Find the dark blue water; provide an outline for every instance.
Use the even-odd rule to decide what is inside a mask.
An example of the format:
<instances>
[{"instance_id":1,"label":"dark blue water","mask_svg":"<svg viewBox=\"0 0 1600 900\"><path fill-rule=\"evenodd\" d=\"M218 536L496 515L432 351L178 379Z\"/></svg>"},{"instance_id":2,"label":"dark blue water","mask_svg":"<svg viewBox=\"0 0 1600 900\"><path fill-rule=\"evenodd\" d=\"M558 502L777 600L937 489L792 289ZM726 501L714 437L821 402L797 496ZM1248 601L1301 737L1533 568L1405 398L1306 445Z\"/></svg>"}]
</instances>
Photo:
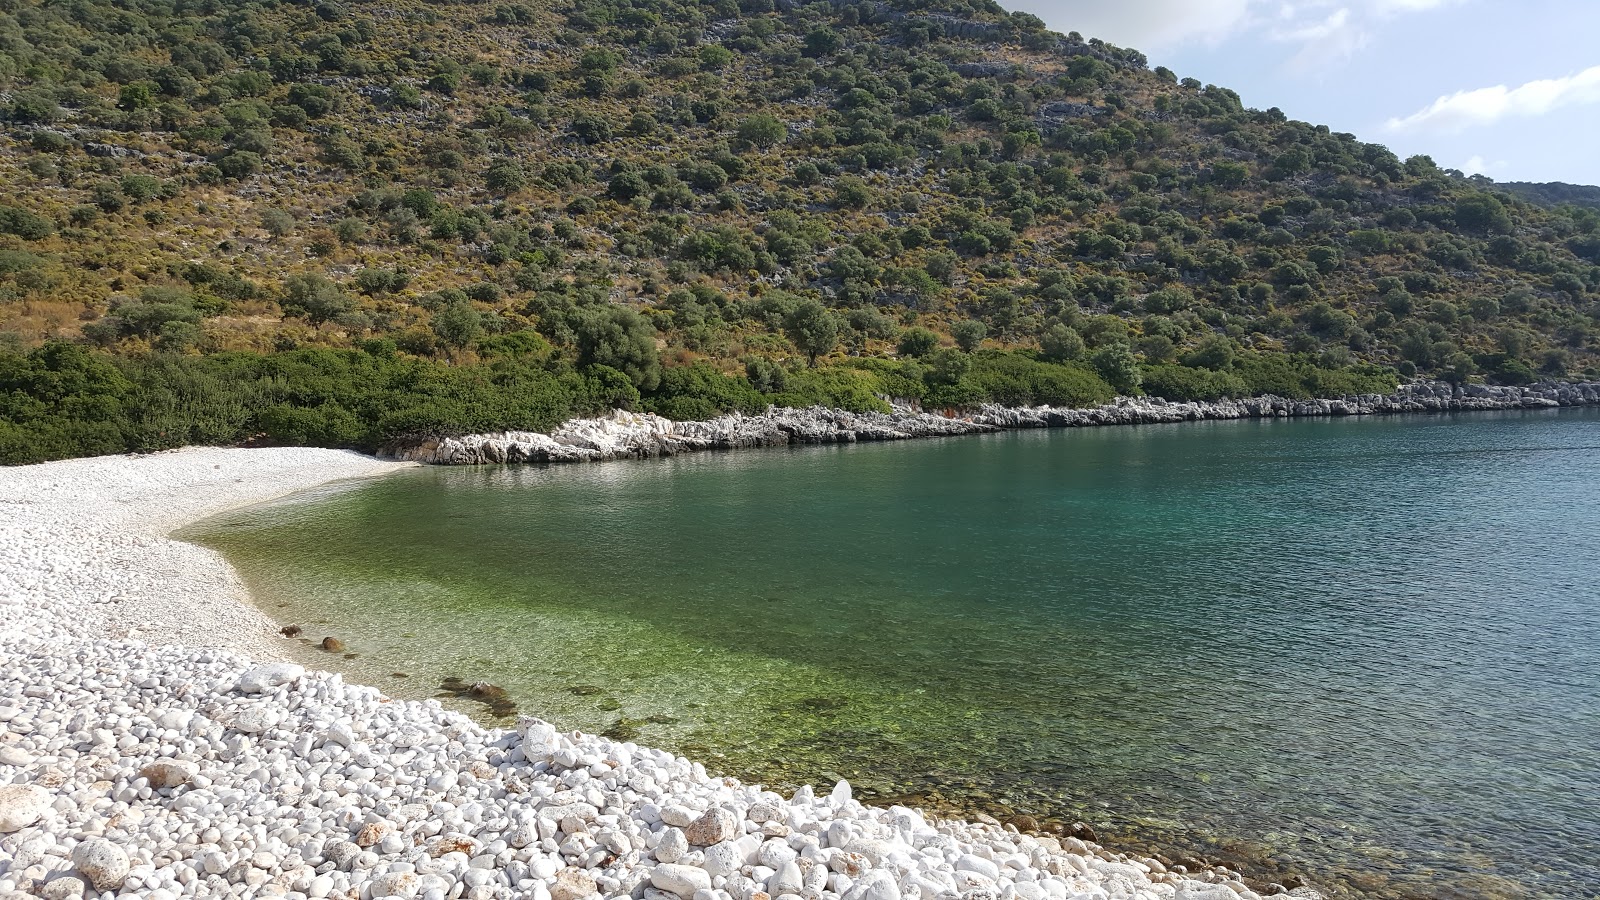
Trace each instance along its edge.
<instances>
[{"instance_id":1,"label":"dark blue water","mask_svg":"<svg viewBox=\"0 0 1600 900\"><path fill-rule=\"evenodd\" d=\"M417 470L317 498L223 516L191 535L230 554L274 614L344 638L358 658L317 657L405 695L426 696L449 676L503 683L524 709L563 724L685 750L728 772L779 785L845 776L869 793L937 808L1090 822L1106 843L1222 862L1269 879L1297 872L1347 895L1408 897L1597 896L1600 871L1600 412L1250 422L1022 433L903 444L740 453L593 466Z\"/></svg>"}]
</instances>

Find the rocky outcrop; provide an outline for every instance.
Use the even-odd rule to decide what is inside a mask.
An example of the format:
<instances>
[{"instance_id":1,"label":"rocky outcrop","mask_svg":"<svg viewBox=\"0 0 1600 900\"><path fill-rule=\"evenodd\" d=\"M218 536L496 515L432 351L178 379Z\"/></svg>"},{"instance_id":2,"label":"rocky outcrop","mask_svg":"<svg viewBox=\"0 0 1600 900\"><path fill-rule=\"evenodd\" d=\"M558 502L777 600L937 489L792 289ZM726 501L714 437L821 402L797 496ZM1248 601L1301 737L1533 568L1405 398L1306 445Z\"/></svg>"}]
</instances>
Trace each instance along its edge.
<instances>
[{"instance_id":1,"label":"rocky outcrop","mask_svg":"<svg viewBox=\"0 0 1600 900\"><path fill-rule=\"evenodd\" d=\"M859 413L821 408L774 409L759 415L732 414L707 421L675 422L655 415L617 411L607 418L572 420L551 433L516 432L422 439L381 448L380 456L432 464L467 464L533 462L574 462L666 456L706 450L725 450L796 444L822 444L899 440L920 437L958 435L998 430L998 426L976 421L902 409L889 413Z\"/></svg>"},{"instance_id":2,"label":"rocky outcrop","mask_svg":"<svg viewBox=\"0 0 1600 900\"><path fill-rule=\"evenodd\" d=\"M1109 404L1088 408L983 406L945 416L898 406L890 413L859 413L823 408L774 408L758 415L732 414L705 421L675 422L655 415L617 411L605 418L571 420L549 434L525 432L429 437L382 447L379 455L405 461L451 465L578 462L666 456L689 452L803 444L832 444L962 435L1010 429L1175 423L1186 421L1362 415L1425 412L1526 409L1600 405L1600 383L1542 384L1527 387L1463 386L1427 382L1403 386L1392 394L1357 395L1331 399L1296 400L1273 396L1211 402L1177 402L1147 397L1119 399Z\"/></svg>"}]
</instances>

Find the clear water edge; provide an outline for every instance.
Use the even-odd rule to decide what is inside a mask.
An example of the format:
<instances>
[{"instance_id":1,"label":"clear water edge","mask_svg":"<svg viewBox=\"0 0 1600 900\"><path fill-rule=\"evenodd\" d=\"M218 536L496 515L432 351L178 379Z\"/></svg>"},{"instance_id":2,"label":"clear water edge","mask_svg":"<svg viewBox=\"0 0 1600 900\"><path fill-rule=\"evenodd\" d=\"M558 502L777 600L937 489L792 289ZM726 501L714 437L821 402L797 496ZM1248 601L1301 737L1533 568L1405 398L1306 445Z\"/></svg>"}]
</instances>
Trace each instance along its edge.
<instances>
[{"instance_id":1,"label":"clear water edge","mask_svg":"<svg viewBox=\"0 0 1600 900\"><path fill-rule=\"evenodd\" d=\"M1591 578L1600 529L1600 414L1578 413L1239 423L1003 434L962 440L699 456L583 467L420 470L219 517L182 535L227 552L269 613L345 639L360 655L342 660L305 647L306 657L406 697L430 696L448 675L503 683L528 710L560 724L674 748L726 772L777 785L848 777L868 794L932 807L1090 820L1110 845L1195 854L1264 875L1298 870L1351 896L1587 896L1595 884L1600 732L1582 710L1600 709L1600 600Z\"/></svg>"}]
</instances>

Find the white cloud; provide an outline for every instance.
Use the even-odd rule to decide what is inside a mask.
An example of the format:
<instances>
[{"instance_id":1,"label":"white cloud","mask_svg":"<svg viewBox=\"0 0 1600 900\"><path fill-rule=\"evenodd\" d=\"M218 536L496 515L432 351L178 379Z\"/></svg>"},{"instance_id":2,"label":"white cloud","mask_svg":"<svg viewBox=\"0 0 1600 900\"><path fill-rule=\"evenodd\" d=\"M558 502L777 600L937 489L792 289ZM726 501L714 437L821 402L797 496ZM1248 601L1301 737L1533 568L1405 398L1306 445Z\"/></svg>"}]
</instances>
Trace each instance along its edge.
<instances>
[{"instance_id":1,"label":"white cloud","mask_svg":"<svg viewBox=\"0 0 1600 900\"><path fill-rule=\"evenodd\" d=\"M1147 51L1189 42L1213 42L1221 40L1238 31L1247 21L1251 7L1262 0L1094 0L1019 0L1005 5L1037 14L1051 27L1062 32L1078 31L1087 38L1099 38L1115 44Z\"/></svg>"},{"instance_id":2,"label":"white cloud","mask_svg":"<svg viewBox=\"0 0 1600 900\"><path fill-rule=\"evenodd\" d=\"M1312 70L1322 65L1344 61L1364 47L1385 21L1401 15L1431 11L1463 2L1467 0L1015 0L1005 4L1037 14L1056 31L1073 31L1149 52L1190 43L1216 43L1247 34L1298 47L1290 63L1291 70Z\"/></svg>"},{"instance_id":3,"label":"white cloud","mask_svg":"<svg viewBox=\"0 0 1600 900\"><path fill-rule=\"evenodd\" d=\"M1540 117L1561 108L1600 103L1600 65L1565 77L1531 81L1514 88L1501 85L1442 96L1426 107L1408 116L1389 119L1385 127L1392 132L1423 132L1439 134L1454 134L1475 126L1489 125L1508 118Z\"/></svg>"},{"instance_id":4,"label":"white cloud","mask_svg":"<svg viewBox=\"0 0 1600 900\"><path fill-rule=\"evenodd\" d=\"M1469 175L1477 174L1486 176L1507 169L1510 164L1504 160L1489 161L1479 154L1471 157L1459 167L1462 172Z\"/></svg>"},{"instance_id":5,"label":"white cloud","mask_svg":"<svg viewBox=\"0 0 1600 900\"><path fill-rule=\"evenodd\" d=\"M1295 22L1289 27L1276 30L1270 35L1274 40L1301 45L1299 51L1290 59L1288 66L1291 71L1305 73L1349 59L1370 41L1371 36L1361 20L1347 7L1340 7L1319 21Z\"/></svg>"}]
</instances>

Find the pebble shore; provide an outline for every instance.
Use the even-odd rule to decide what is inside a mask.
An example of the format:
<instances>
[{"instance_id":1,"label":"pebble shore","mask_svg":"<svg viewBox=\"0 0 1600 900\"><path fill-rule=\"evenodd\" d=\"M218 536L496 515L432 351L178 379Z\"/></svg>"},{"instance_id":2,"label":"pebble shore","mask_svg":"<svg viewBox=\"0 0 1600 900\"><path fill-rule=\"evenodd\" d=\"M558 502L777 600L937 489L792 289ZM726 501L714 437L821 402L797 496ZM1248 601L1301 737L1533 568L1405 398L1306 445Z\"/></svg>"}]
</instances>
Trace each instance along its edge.
<instances>
[{"instance_id":1,"label":"pebble shore","mask_svg":"<svg viewBox=\"0 0 1600 900\"><path fill-rule=\"evenodd\" d=\"M187 522L334 481L385 473L403 465L336 451L192 449L148 456L98 458L0 470L0 863L0 898L262 897L582 900L625 896L647 900L1234 900L1259 896L1225 868L1191 873L1066 837L1025 835L989 822L935 821L913 809L861 805L845 783L785 796L707 773L701 765L659 750L572 732L529 717L510 730L488 730L432 701L406 702L276 658L272 622L250 606L240 580L217 554L165 537Z\"/></svg>"}]
</instances>

